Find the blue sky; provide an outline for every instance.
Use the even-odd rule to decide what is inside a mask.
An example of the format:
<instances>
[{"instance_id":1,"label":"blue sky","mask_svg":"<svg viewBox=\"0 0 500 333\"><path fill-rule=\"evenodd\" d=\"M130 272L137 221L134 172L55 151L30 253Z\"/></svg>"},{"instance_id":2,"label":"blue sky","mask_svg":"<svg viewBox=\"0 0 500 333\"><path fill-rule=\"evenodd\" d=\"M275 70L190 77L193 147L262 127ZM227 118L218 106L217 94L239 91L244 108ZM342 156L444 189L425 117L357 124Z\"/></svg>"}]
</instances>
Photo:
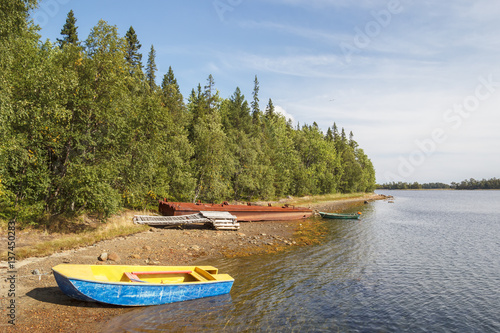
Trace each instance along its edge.
<instances>
[{"instance_id":1,"label":"blue sky","mask_svg":"<svg viewBox=\"0 0 500 333\"><path fill-rule=\"evenodd\" d=\"M355 138L371 159L377 172L377 181L381 183L392 181L445 182L500 177L500 37L500 2L485 0L470 1L348 0L205 0L180 1L42 0L39 9L32 13L32 19L42 27L41 38L53 41L59 37L68 12L74 9L80 40L85 40L100 18L117 27L122 37L132 25L141 41L144 64L151 46L155 47L159 82L171 65L185 98L199 83L204 85L209 74L214 76L216 86L222 97L230 97L238 86L250 101L255 74L260 82L260 108L264 109L270 97L278 109L297 124L311 124L315 121L325 131L336 122L339 127L353 132Z\"/></svg>"}]
</instances>

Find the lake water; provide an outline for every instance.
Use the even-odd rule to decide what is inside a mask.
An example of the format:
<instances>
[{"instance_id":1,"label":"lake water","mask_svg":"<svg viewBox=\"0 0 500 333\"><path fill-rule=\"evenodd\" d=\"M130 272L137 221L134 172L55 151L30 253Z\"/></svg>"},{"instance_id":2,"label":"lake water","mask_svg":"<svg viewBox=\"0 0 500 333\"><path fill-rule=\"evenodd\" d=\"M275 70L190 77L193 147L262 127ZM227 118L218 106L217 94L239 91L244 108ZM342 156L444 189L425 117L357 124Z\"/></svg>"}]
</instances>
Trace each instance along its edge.
<instances>
[{"instance_id":1,"label":"lake water","mask_svg":"<svg viewBox=\"0 0 500 333\"><path fill-rule=\"evenodd\" d=\"M230 295L151 307L135 309L110 321L103 330L109 332L172 332L183 331L272 332L500 332L500 191L378 191L395 197L394 202L377 201L356 209L363 212L361 220L317 220L327 226L329 232L321 245L294 248L286 253L213 261L208 262L236 279Z\"/></svg>"}]
</instances>

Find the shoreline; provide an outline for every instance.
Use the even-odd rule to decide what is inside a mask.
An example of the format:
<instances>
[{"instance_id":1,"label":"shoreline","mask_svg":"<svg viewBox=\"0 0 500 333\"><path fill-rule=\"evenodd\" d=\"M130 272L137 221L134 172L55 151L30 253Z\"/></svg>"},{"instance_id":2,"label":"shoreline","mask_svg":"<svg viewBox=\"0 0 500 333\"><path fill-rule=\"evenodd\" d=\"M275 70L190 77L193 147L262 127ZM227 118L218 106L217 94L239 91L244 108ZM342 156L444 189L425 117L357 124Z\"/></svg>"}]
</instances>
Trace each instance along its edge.
<instances>
[{"instance_id":1,"label":"shoreline","mask_svg":"<svg viewBox=\"0 0 500 333\"><path fill-rule=\"evenodd\" d=\"M15 301L16 309L16 326L8 324L8 317L4 315L0 326L7 326L7 331L70 332L96 332L111 318L134 309L73 300L62 293L57 286L50 268L62 263L81 264L164 265L189 265L201 260L205 261L217 258L230 258L257 254L282 252L297 246L306 246L321 241L321 236L324 232L315 218L302 220L262 222L241 222L239 231L218 231L198 226L179 228L151 228L144 232L98 242L94 245L56 253L43 258L28 258L16 263L17 276ZM314 211L338 211L361 205L371 201L384 199L385 196L373 193L364 196L306 205ZM102 253L117 254L116 261L99 261L98 258ZM8 288L6 283L2 283L0 290L2 296L7 296ZM3 282L8 277L6 268L1 268L0 275ZM2 308L6 309L8 298L2 298Z\"/></svg>"}]
</instances>

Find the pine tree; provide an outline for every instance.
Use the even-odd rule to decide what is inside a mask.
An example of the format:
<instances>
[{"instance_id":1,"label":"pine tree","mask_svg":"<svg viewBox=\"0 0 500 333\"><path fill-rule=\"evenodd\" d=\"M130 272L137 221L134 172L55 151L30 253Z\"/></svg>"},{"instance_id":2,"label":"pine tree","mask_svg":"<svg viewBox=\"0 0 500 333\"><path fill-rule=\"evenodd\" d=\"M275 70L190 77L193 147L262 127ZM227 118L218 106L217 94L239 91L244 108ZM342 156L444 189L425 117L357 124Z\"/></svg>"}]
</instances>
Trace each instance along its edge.
<instances>
[{"instance_id":1,"label":"pine tree","mask_svg":"<svg viewBox=\"0 0 500 333\"><path fill-rule=\"evenodd\" d=\"M333 142L333 133L330 127L328 127L327 132L327 134L325 136L325 140L329 142Z\"/></svg>"},{"instance_id":2,"label":"pine tree","mask_svg":"<svg viewBox=\"0 0 500 333\"><path fill-rule=\"evenodd\" d=\"M211 73L207 79L207 84L204 88L204 95L206 99L209 111L213 109L215 106L215 102L218 97L216 92L214 96L215 82L213 77Z\"/></svg>"},{"instance_id":3,"label":"pine tree","mask_svg":"<svg viewBox=\"0 0 500 333\"><path fill-rule=\"evenodd\" d=\"M183 97L180 91L180 89L171 67L169 67L168 73L164 75L161 85L162 95L163 104L169 111L179 124L187 125L184 123L188 121Z\"/></svg>"},{"instance_id":4,"label":"pine tree","mask_svg":"<svg viewBox=\"0 0 500 333\"><path fill-rule=\"evenodd\" d=\"M156 52L153 45L151 45L151 49L148 56L148 59L146 71L146 80L149 86L152 90L156 89L156 73L157 69L155 61L156 53Z\"/></svg>"},{"instance_id":5,"label":"pine tree","mask_svg":"<svg viewBox=\"0 0 500 333\"><path fill-rule=\"evenodd\" d=\"M237 87L234 93L230 99L230 103L234 113L233 121L236 126L235 127L240 130L244 130L248 132L249 128L251 124L250 112L247 101L246 102L245 97L241 92L240 87Z\"/></svg>"},{"instance_id":6,"label":"pine tree","mask_svg":"<svg viewBox=\"0 0 500 333\"><path fill-rule=\"evenodd\" d=\"M268 104L266 108L265 114L266 118L270 119L274 118L275 114L275 108L273 104L272 100L270 97Z\"/></svg>"},{"instance_id":7,"label":"pine tree","mask_svg":"<svg viewBox=\"0 0 500 333\"><path fill-rule=\"evenodd\" d=\"M127 48L125 58L132 68L142 69L142 54L139 53L139 51L142 46L139 42L135 31L131 25L125 36L127 43Z\"/></svg>"},{"instance_id":8,"label":"pine tree","mask_svg":"<svg viewBox=\"0 0 500 333\"><path fill-rule=\"evenodd\" d=\"M253 94L252 92L253 98L253 100L251 104L252 112L252 116L255 118L258 113L260 112L259 105L259 100L258 96L259 90L259 82L257 78L257 75L255 75L254 85Z\"/></svg>"},{"instance_id":9,"label":"pine tree","mask_svg":"<svg viewBox=\"0 0 500 333\"><path fill-rule=\"evenodd\" d=\"M207 79L207 85L204 87L205 91L205 95L207 99L211 99L213 94L213 90L215 85L214 79L212 75L211 73Z\"/></svg>"},{"instance_id":10,"label":"pine tree","mask_svg":"<svg viewBox=\"0 0 500 333\"><path fill-rule=\"evenodd\" d=\"M352 131L350 131L349 138L349 143L348 143L350 147L354 150L356 150L359 145L358 144L354 139L354 136Z\"/></svg>"},{"instance_id":11,"label":"pine tree","mask_svg":"<svg viewBox=\"0 0 500 333\"><path fill-rule=\"evenodd\" d=\"M179 105L177 106L183 105L183 97L181 93L180 94L180 89L171 67L170 65L168 73L164 75L161 85L162 92L166 102L169 104L173 103ZM172 105L166 105L170 107Z\"/></svg>"},{"instance_id":12,"label":"pine tree","mask_svg":"<svg viewBox=\"0 0 500 333\"><path fill-rule=\"evenodd\" d=\"M179 91L179 86L175 77L172 69L170 65L168 73L164 75L163 80L161 86L164 93L166 93L169 86L170 86L176 90Z\"/></svg>"},{"instance_id":13,"label":"pine tree","mask_svg":"<svg viewBox=\"0 0 500 333\"><path fill-rule=\"evenodd\" d=\"M67 16L66 22L61 31L62 39L57 39L61 48L68 44L77 45L79 44L77 31L76 20L74 16L73 10L70 10L70 11Z\"/></svg>"},{"instance_id":14,"label":"pine tree","mask_svg":"<svg viewBox=\"0 0 500 333\"><path fill-rule=\"evenodd\" d=\"M332 130L333 130L333 136L334 142L338 142L340 138L337 126L335 122L334 122Z\"/></svg>"}]
</instances>

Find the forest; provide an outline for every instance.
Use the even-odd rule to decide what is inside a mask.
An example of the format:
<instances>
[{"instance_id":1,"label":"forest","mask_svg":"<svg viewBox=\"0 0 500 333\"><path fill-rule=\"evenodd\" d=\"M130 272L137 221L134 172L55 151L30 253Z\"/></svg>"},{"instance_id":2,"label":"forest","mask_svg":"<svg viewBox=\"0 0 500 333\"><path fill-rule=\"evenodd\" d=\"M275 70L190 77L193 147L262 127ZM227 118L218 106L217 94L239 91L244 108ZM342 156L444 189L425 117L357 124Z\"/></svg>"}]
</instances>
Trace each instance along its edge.
<instances>
[{"instance_id":1,"label":"forest","mask_svg":"<svg viewBox=\"0 0 500 333\"><path fill-rule=\"evenodd\" d=\"M167 198L172 201L192 201L219 202L225 200L243 201L343 192L372 192L375 188L375 172L371 161L354 139L351 131L348 135L334 123L325 133L315 123L295 126L276 111L270 98L262 108L259 98L259 83L256 75L252 95L248 101L238 86L230 97L222 97L217 90L214 77L209 75L204 84L198 84L186 98L182 95L172 68L162 77L157 77L155 48L151 46L144 60L139 39L132 26L124 36L119 36L117 27L100 20L84 40L80 39L74 14L71 10L56 42L42 41L38 33L39 28L30 21L29 11L37 7L37 0L9 0L1 2L0 33L0 219L6 221L15 217L21 225L36 225L40 221L54 216L88 213L105 218L123 208L142 209L155 207L159 198Z\"/></svg>"},{"instance_id":2,"label":"forest","mask_svg":"<svg viewBox=\"0 0 500 333\"><path fill-rule=\"evenodd\" d=\"M473 190L480 189L484 190L491 189L500 189L500 179L495 178L478 180L471 178L462 181L458 183L456 182L451 182L451 184L439 183L427 183L421 184L417 182L412 183L402 182L395 182L383 184L376 187L379 189L445 189L468 190Z\"/></svg>"}]
</instances>

